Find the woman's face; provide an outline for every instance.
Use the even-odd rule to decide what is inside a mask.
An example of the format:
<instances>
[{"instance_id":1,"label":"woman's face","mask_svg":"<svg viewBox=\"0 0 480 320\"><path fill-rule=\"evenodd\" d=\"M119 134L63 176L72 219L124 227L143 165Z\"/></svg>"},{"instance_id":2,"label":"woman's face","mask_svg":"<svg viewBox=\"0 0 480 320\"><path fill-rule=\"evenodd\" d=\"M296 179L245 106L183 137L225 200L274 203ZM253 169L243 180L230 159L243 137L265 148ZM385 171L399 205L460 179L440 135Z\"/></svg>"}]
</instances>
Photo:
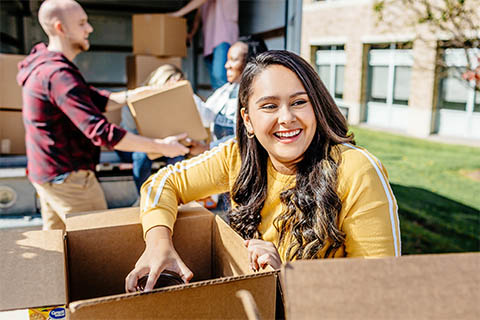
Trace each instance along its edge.
<instances>
[{"instance_id":1,"label":"woman's face","mask_svg":"<svg viewBox=\"0 0 480 320\"><path fill-rule=\"evenodd\" d=\"M229 48L227 55L227 61L225 65L227 76L227 81L231 83L240 83L241 76L245 66L245 59L248 48L247 45L241 42L237 42Z\"/></svg>"},{"instance_id":2,"label":"woman's face","mask_svg":"<svg viewBox=\"0 0 480 320\"><path fill-rule=\"evenodd\" d=\"M294 174L296 165L303 157L315 134L317 124L313 108L305 89L295 73L285 67L273 64L257 75L252 85L252 93L248 101L248 110L242 109L241 114L248 132L254 133L259 142L267 151L274 167L278 171L285 174Z\"/></svg>"}]
</instances>

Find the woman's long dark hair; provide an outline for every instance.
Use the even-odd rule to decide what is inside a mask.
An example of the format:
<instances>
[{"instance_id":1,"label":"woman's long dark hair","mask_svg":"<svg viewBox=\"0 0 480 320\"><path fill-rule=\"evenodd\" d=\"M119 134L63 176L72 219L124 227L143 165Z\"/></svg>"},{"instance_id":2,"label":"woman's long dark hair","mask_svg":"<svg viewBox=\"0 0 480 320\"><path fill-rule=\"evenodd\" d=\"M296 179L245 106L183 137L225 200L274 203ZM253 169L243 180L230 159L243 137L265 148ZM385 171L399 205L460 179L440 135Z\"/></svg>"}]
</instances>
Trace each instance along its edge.
<instances>
[{"instance_id":1,"label":"woman's long dark hair","mask_svg":"<svg viewBox=\"0 0 480 320\"><path fill-rule=\"evenodd\" d=\"M281 65L294 72L306 90L315 114L317 126L315 134L301 161L296 166L296 182L294 187L284 191L280 195L281 202L285 205L285 209L276 219L274 224L279 232L279 245L288 244L285 255L286 260L313 258L317 257L321 250L325 250L324 257L333 256L337 249L345 242L345 234L338 228L338 216L343 206L336 192L337 186L337 168L341 160L337 145L345 142L354 143L353 135L348 133L346 121L314 69L302 58L288 51L272 50L261 54L249 61L243 73L239 91L236 134L241 157L241 168L231 192L232 199L236 204L228 214L231 226L245 238L261 238L257 228L261 221L261 213L267 194L267 167L268 153L256 138L248 139L240 109L244 108L248 113L248 102L252 92L252 85L257 76L271 65Z\"/></svg>"}]
</instances>

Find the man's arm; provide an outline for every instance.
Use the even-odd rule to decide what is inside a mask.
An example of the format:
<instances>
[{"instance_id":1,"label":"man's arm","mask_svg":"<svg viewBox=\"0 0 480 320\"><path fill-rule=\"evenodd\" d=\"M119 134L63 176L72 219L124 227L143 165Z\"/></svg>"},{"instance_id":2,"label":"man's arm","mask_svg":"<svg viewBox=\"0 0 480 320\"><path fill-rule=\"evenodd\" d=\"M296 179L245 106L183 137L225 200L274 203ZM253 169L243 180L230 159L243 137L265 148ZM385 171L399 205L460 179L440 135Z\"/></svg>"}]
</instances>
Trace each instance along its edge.
<instances>
[{"instance_id":1,"label":"man's arm","mask_svg":"<svg viewBox=\"0 0 480 320\"><path fill-rule=\"evenodd\" d=\"M174 12L170 13L171 16L178 17L182 17L192 11L198 8L206 2L209 0L191 0L187 5L180 9Z\"/></svg>"},{"instance_id":2,"label":"man's arm","mask_svg":"<svg viewBox=\"0 0 480 320\"><path fill-rule=\"evenodd\" d=\"M143 86L135 89L116 92L112 92L109 97L105 110L105 112L113 111L119 109L123 106L126 105L128 100L135 98L143 94L154 91L154 88L147 86Z\"/></svg>"},{"instance_id":3,"label":"man's arm","mask_svg":"<svg viewBox=\"0 0 480 320\"><path fill-rule=\"evenodd\" d=\"M141 136L127 132L125 136L114 146L114 149L125 151L151 153L161 154L168 157L174 157L180 155L184 155L189 153L190 149L181 144L178 140L187 139L187 134L185 133L176 136L172 136L161 139L153 139Z\"/></svg>"},{"instance_id":4,"label":"man's arm","mask_svg":"<svg viewBox=\"0 0 480 320\"><path fill-rule=\"evenodd\" d=\"M198 30L200 25L202 15L200 10L197 10L194 21L193 25L192 30L188 33L187 38L188 43L191 43L193 38Z\"/></svg>"},{"instance_id":5,"label":"man's arm","mask_svg":"<svg viewBox=\"0 0 480 320\"><path fill-rule=\"evenodd\" d=\"M123 129L114 124L109 123L105 117L101 112L105 110L104 105L109 99L108 95L104 95L95 88L86 86L77 73L69 70L55 73L51 78L51 86L56 89L51 91L51 95L57 105L62 111L83 134L96 146L105 146L126 151L133 151L159 153L170 157L187 154L190 150L177 141L187 138L186 134L159 139L152 139L128 133ZM95 103L92 101L92 96Z\"/></svg>"}]
</instances>

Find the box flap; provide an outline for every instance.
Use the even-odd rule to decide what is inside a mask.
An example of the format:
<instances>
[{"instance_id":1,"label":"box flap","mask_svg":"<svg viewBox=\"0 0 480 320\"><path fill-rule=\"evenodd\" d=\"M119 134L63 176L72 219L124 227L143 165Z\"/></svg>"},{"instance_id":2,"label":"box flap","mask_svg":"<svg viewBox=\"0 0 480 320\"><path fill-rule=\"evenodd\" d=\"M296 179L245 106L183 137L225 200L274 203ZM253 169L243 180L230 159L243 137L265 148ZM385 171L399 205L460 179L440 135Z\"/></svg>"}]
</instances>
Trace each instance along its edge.
<instances>
[{"instance_id":1,"label":"box flap","mask_svg":"<svg viewBox=\"0 0 480 320\"><path fill-rule=\"evenodd\" d=\"M282 268L281 277L287 318L304 318L347 319L472 319L480 315L480 253L452 254L406 256L398 258L370 259L344 259L297 261L288 264Z\"/></svg>"},{"instance_id":2,"label":"box flap","mask_svg":"<svg viewBox=\"0 0 480 320\"><path fill-rule=\"evenodd\" d=\"M242 277L234 280L224 281L220 279L169 289L165 289L148 293L135 293L75 302L70 305L70 320L87 319L199 319L247 319L241 301L236 296L236 292L242 289L250 291L258 305L261 319L275 319L276 278L273 272Z\"/></svg>"},{"instance_id":3,"label":"box flap","mask_svg":"<svg viewBox=\"0 0 480 320\"><path fill-rule=\"evenodd\" d=\"M114 209L96 211L92 211L85 213L73 213L67 214L66 225L67 232L71 231L107 227L121 226L125 225L138 224L140 223L139 215L140 211L139 207L130 207L126 208Z\"/></svg>"},{"instance_id":4,"label":"box flap","mask_svg":"<svg viewBox=\"0 0 480 320\"><path fill-rule=\"evenodd\" d=\"M42 231L8 230L2 232L0 239L0 255L1 259L0 286L0 311L18 309L24 309L30 307L38 307L60 305L66 304L66 278L64 252L63 230Z\"/></svg>"},{"instance_id":5,"label":"box flap","mask_svg":"<svg viewBox=\"0 0 480 320\"><path fill-rule=\"evenodd\" d=\"M191 139L198 140L203 140L207 138L207 133L202 123L201 118L193 98L193 91L188 81L180 81L171 87L157 92L148 94L141 97L130 100L128 104L137 126L139 133L144 136L154 138L164 138L168 136L177 135L186 132Z\"/></svg>"},{"instance_id":6,"label":"box flap","mask_svg":"<svg viewBox=\"0 0 480 320\"><path fill-rule=\"evenodd\" d=\"M215 262L215 272L216 276L233 276L253 273L253 270L250 268L247 248L245 247L243 238L227 225L221 217L217 216L215 217L214 236L214 251L213 258Z\"/></svg>"},{"instance_id":7,"label":"box flap","mask_svg":"<svg viewBox=\"0 0 480 320\"><path fill-rule=\"evenodd\" d=\"M140 211L140 207L129 207L125 208L102 210L79 213L71 213L67 214L66 225L67 232L70 231L99 228L121 226L135 224L140 224L140 218L139 220ZM213 214L203 207L196 203L192 202L184 205L179 206L178 218L185 218L191 216L198 216L203 215L212 216Z\"/></svg>"}]
</instances>

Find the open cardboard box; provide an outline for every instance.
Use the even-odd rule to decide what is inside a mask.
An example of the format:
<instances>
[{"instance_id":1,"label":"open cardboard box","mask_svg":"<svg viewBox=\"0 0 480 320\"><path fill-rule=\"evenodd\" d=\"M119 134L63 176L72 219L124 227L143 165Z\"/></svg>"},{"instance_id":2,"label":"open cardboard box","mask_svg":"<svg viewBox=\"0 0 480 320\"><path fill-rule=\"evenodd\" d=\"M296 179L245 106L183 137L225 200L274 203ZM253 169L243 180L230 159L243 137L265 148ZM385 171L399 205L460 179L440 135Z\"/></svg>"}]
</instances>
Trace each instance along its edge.
<instances>
[{"instance_id":1,"label":"open cardboard box","mask_svg":"<svg viewBox=\"0 0 480 320\"><path fill-rule=\"evenodd\" d=\"M152 138L164 138L168 136L177 135L186 132L189 138L200 141L208 138L207 131L203 126L201 118L193 98L193 91L188 81L184 80L178 82L167 88L152 91L148 91L139 95L133 99L129 100L128 104L133 117L136 123L138 132L144 136ZM153 154L148 154L149 158L154 159L160 156Z\"/></svg>"},{"instance_id":2,"label":"open cardboard box","mask_svg":"<svg viewBox=\"0 0 480 320\"><path fill-rule=\"evenodd\" d=\"M280 275L287 319L457 319L480 319L480 253L463 254L415 255L396 258L368 259L344 259L296 261L283 266Z\"/></svg>"},{"instance_id":3,"label":"open cardboard box","mask_svg":"<svg viewBox=\"0 0 480 320\"><path fill-rule=\"evenodd\" d=\"M235 295L238 290L245 289L251 292L259 305L261 317L265 319L275 318L276 272L272 270L254 273L249 268L248 255L242 239L221 219L198 205L181 207L174 231L174 244L181 257L194 273L194 278L190 284L169 287L148 292L124 293L124 279L132 269L144 249L144 242L138 216L138 208L130 208L102 211L85 214L75 214L67 217L67 234L60 231L3 231L0 240L0 252L2 259L0 278L0 311L48 306L68 305L69 319L90 319L205 318L246 318L241 301Z\"/></svg>"}]
</instances>

